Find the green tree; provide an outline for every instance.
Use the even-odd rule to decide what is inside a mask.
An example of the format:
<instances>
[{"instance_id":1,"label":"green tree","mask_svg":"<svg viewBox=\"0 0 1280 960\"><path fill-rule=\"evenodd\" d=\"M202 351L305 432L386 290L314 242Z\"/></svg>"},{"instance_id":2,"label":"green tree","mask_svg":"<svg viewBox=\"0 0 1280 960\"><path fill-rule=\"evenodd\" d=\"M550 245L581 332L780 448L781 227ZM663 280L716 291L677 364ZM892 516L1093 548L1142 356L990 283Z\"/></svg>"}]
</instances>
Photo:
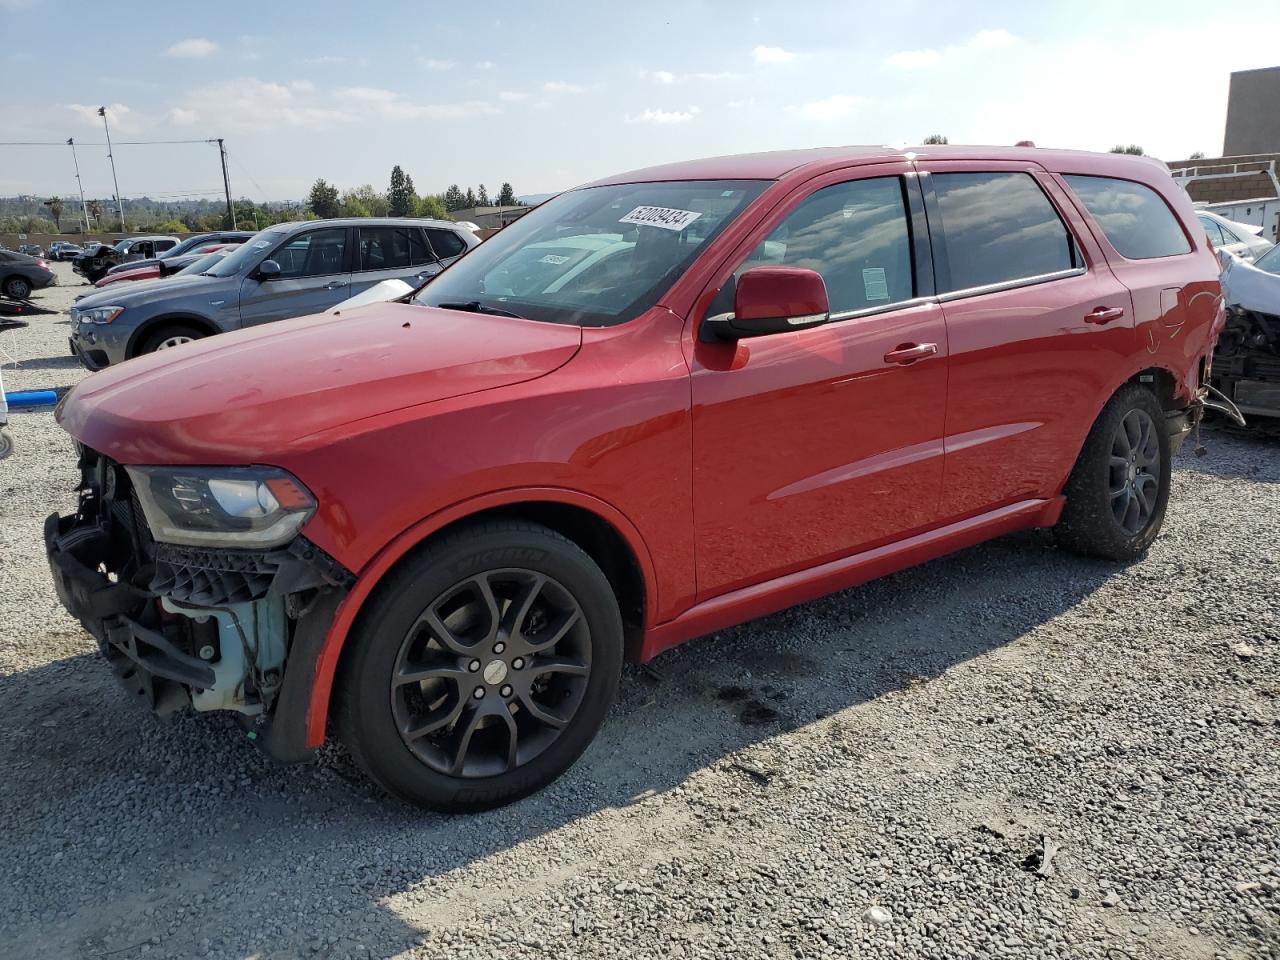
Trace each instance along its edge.
<instances>
[{"instance_id":1,"label":"green tree","mask_svg":"<svg viewBox=\"0 0 1280 960\"><path fill-rule=\"evenodd\" d=\"M48 207L53 218L57 232L61 232L60 223L64 208L61 198L54 196L44 202L44 206Z\"/></svg>"},{"instance_id":2,"label":"green tree","mask_svg":"<svg viewBox=\"0 0 1280 960\"><path fill-rule=\"evenodd\" d=\"M1135 155L1140 156L1144 155L1145 151L1140 145L1134 144L1123 145L1119 144L1112 147L1109 152L1119 154Z\"/></svg>"},{"instance_id":3,"label":"green tree","mask_svg":"<svg viewBox=\"0 0 1280 960\"><path fill-rule=\"evenodd\" d=\"M329 218L337 216L339 212L338 191L336 187L329 184L323 179L317 179L311 189L308 199L308 206L320 218Z\"/></svg>"},{"instance_id":4,"label":"green tree","mask_svg":"<svg viewBox=\"0 0 1280 960\"><path fill-rule=\"evenodd\" d=\"M389 215L391 209L388 195L378 191L369 183L343 193L341 204L341 215L352 217L383 217Z\"/></svg>"},{"instance_id":5,"label":"green tree","mask_svg":"<svg viewBox=\"0 0 1280 960\"><path fill-rule=\"evenodd\" d=\"M97 199L88 204L88 211L95 227L100 229L101 220L103 213L103 209L101 204Z\"/></svg>"},{"instance_id":6,"label":"green tree","mask_svg":"<svg viewBox=\"0 0 1280 960\"><path fill-rule=\"evenodd\" d=\"M404 173L401 167L397 164L392 168L389 188L387 194L390 216L401 217L410 215L415 208L417 197L411 177Z\"/></svg>"},{"instance_id":7,"label":"green tree","mask_svg":"<svg viewBox=\"0 0 1280 960\"><path fill-rule=\"evenodd\" d=\"M473 208L478 205L476 195L470 186L464 196L464 208Z\"/></svg>"},{"instance_id":8,"label":"green tree","mask_svg":"<svg viewBox=\"0 0 1280 960\"><path fill-rule=\"evenodd\" d=\"M418 198L413 215L426 218L446 220L449 212L442 196L438 195L427 195Z\"/></svg>"},{"instance_id":9,"label":"green tree","mask_svg":"<svg viewBox=\"0 0 1280 960\"><path fill-rule=\"evenodd\" d=\"M923 139L922 144L925 145L947 145L949 142L946 136L939 134L932 134Z\"/></svg>"},{"instance_id":10,"label":"green tree","mask_svg":"<svg viewBox=\"0 0 1280 960\"><path fill-rule=\"evenodd\" d=\"M476 206L492 206L485 186L483 183L479 185L476 200Z\"/></svg>"},{"instance_id":11,"label":"green tree","mask_svg":"<svg viewBox=\"0 0 1280 960\"><path fill-rule=\"evenodd\" d=\"M451 184L444 193L444 203L447 210L451 212L455 210L462 209L465 205L465 197L457 184Z\"/></svg>"},{"instance_id":12,"label":"green tree","mask_svg":"<svg viewBox=\"0 0 1280 960\"><path fill-rule=\"evenodd\" d=\"M496 201L497 205L502 206L516 206L518 202L512 186L510 182L503 182Z\"/></svg>"},{"instance_id":13,"label":"green tree","mask_svg":"<svg viewBox=\"0 0 1280 960\"><path fill-rule=\"evenodd\" d=\"M1205 159L1206 155L1203 151L1194 151L1188 159L1193 160L1200 160Z\"/></svg>"}]
</instances>

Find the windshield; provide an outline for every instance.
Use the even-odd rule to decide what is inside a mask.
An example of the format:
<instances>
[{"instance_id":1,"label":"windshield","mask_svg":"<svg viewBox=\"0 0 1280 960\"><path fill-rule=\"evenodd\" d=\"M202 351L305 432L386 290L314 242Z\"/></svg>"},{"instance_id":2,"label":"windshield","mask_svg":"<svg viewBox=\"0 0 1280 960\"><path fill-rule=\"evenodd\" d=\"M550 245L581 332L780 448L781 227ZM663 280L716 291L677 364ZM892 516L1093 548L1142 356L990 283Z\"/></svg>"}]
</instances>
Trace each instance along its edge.
<instances>
[{"instance_id":1,"label":"windshield","mask_svg":"<svg viewBox=\"0 0 1280 960\"><path fill-rule=\"evenodd\" d=\"M1273 246L1270 250L1254 262L1254 266L1265 271L1276 275L1280 275L1280 246Z\"/></svg>"},{"instance_id":2,"label":"windshield","mask_svg":"<svg viewBox=\"0 0 1280 960\"><path fill-rule=\"evenodd\" d=\"M113 249L125 254L132 245L134 241L130 239L122 239L115 244Z\"/></svg>"},{"instance_id":3,"label":"windshield","mask_svg":"<svg viewBox=\"0 0 1280 960\"><path fill-rule=\"evenodd\" d=\"M211 270L216 264L227 256L226 252L218 251L204 256L178 271L174 275L198 275Z\"/></svg>"},{"instance_id":4,"label":"windshield","mask_svg":"<svg viewBox=\"0 0 1280 960\"><path fill-rule=\"evenodd\" d=\"M199 234L184 239L179 242L172 248L163 254L167 257L179 256L183 254L200 244L210 242L208 238L213 235L208 234Z\"/></svg>"},{"instance_id":5,"label":"windshield","mask_svg":"<svg viewBox=\"0 0 1280 960\"><path fill-rule=\"evenodd\" d=\"M413 301L420 304L509 313L530 319L594 326L624 322L649 309L692 262L704 246L766 188L768 181L676 181L592 187L561 194L529 213L471 251L426 286Z\"/></svg>"},{"instance_id":6,"label":"windshield","mask_svg":"<svg viewBox=\"0 0 1280 960\"><path fill-rule=\"evenodd\" d=\"M236 275L262 255L264 251L274 246L284 238L285 232L267 230L255 235L250 240L235 248L217 264L204 272L211 276L224 277Z\"/></svg>"}]
</instances>

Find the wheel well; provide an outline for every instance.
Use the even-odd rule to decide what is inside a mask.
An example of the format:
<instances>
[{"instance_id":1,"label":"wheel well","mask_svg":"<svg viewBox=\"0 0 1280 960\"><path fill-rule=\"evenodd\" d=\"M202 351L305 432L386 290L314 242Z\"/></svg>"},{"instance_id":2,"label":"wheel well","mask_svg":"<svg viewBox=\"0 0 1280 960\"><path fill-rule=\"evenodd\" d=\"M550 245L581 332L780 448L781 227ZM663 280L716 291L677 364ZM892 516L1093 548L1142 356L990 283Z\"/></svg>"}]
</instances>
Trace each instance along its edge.
<instances>
[{"instance_id":1,"label":"wheel well","mask_svg":"<svg viewBox=\"0 0 1280 960\"><path fill-rule=\"evenodd\" d=\"M470 525L492 519L513 519L540 524L553 530L573 542L591 557L606 576L617 599L624 627L628 657L634 659L638 652L644 626L645 596L644 578L639 562L627 541L610 523L591 511L573 505L549 501L530 501L488 509L461 518L436 531L408 552L382 576L383 580L417 550L436 539Z\"/></svg>"},{"instance_id":2,"label":"wheel well","mask_svg":"<svg viewBox=\"0 0 1280 960\"><path fill-rule=\"evenodd\" d=\"M206 335L213 335L222 331L206 319L198 316L177 314L162 316L146 322L135 331L130 340L126 354L129 359L135 357L142 343L151 336L154 331L166 325L186 325L191 326L201 331Z\"/></svg>"},{"instance_id":3,"label":"wheel well","mask_svg":"<svg viewBox=\"0 0 1280 960\"><path fill-rule=\"evenodd\" d=\"M1186 405L1179 402L1175 396L1176 383L1172 374L1164 368L1154 367L1143 370L1136 374L1126 382L1150 388L1161 404L1163 410L1170 412L1182 409Z\"/></svg>"}]
</instances>

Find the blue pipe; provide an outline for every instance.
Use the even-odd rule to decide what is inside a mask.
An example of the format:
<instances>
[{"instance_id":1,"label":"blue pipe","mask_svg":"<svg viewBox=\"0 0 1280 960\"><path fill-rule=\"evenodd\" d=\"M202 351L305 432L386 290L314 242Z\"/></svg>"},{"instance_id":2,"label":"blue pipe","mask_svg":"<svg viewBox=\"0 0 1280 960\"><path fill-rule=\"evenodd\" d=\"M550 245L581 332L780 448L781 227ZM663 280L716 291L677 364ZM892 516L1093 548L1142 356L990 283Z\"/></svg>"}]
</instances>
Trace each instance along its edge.
<instances>
[{"instance_id":1,"label":"blue pipe","mask_svg":"<svg viewBox=\"0 0 1280 960\"><path fill-rule=\"evenodd\" d=\"M52 390L37 390L33 391L21 391L5 394L5 400L11 410L34 409L41 407L55 405L57 401L57 392Z\"/></svg>"}]
</instances>

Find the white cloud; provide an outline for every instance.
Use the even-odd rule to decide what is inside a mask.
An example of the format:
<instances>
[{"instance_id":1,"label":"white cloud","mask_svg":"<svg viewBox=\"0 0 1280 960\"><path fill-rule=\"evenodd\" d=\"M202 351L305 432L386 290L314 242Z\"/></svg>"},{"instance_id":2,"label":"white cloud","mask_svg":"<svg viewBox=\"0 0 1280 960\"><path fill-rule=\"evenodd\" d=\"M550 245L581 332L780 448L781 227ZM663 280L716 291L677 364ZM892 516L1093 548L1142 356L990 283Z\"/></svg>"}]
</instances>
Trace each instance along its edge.
<instances>
[{"instance_id":1,"label":"white cloud","mask_svg":"<svg viewBox=\"0 0 1280 960\"><path fill-rule=\"evenodd\" d=\"M497 66L493 61L485 60L475 64L475 68L482 70L490 70L495 68Z\"/></svg>"},{"instance_id":2,"label":"white cloud","mask_svg":"<svg viewBox=\"0 0 1280 960\"><path fill-rule=\"evenodd\" d=\"M312 65L334 65L341 64L346 62L346 57L338 55L320 55L305 59L303 62Z\"/></svg>"},{"instance_id":3,"label":"white cloud","mask_svg":"<svg viewBox=\"0 0 1280 960\"><path fill-rule=\"evenodd\" d=\"M680 124L690 122L701 112L697 106L691 106L685 111L668 111L660 109L646 109L638 114L625 116L627 123L640 123L658 125L665 125Z\"/></svg>"},{"instance_id":4,"label":"white cloud","mask_svg":"<svg viewBox=\"0 0 1280 960\"><path fill-rule=\"evenodd\" d=\"M296 87L250 78L243 78L195 87L175 109L196 116L211 128L242 130L266 130L280 127L317 128L357 119L357 115L348 110L338 109L319 100L306 86Z\"/></svg>"},{"instance_id":5,"label":"white cloud","mask_svg":"<svg viewBox=\"0 0 1280 960\"><path fill-rule=\"evenodd\" d=\"M846 118L854 112L866 101L863 97L852 95L837 94L824 99L805 103L796 108L801 114L810 119L826 121Z\"/></svg>"},{"instance_id":6,"label":"white cloud","mask_svg":"<svg viewBox=\"0 0 1280 960\"><path fill-rule=\"evenodd\" d=\"M180 126L188 126L192 125L197 121L198 117L197 113L193 110L176 107L169 110L169 119L171 123Z\"/></svg>"},{"instance_id":7,"label":"white cloud","mask_svg":"<svg viewBox=\"0 0 1280 960\"><path fill-rule=\"evenodd\" d=\"M498 100L505 102L519 102L527 100L530 96L527 92L511 91L500 91L498 94Z\"/></svg>"},{"instance_id":8,"label":"white cloud","mask_svg":"<svg viewBox=\"0 0 1280 960\"><path fill-rule=\"evenodd\" d=\"M418 103L408 100L398 93L386 89L366 87L347 87L336 92L339 98L364 111L371 111L382 118L395 120L416 119L446 119L496 113L497 109L490 103L475 100L449 103Z\"/></svg>"},{"instance_id":9,"label":"white cloud","mask_svg":"<svg viewBox=\"0 0 1280 960\"><path fill-rule=\"evenodd\" d=\"M896 68L904 70L913 70L931 66L945 59L968 53L1005 48L1015 43L1017 38L1007 30L1002 29L980 30L964 43L950 45L940 50L929 48L896 52L887 58L887 63Z\"/></svg>"},{"instance_id":10,"label":"white cloud","mask_svg":"<svg viewBox=\"0 0 1280 960\"><path fill-rule=\"evenodd\" d=\"M698 72L686 74L679 74L665 70L659 70L640 74L642 79L649 78L662 85L672 85L689 81L724 81L740 79L740 75L736 73L727 71L717 72Z\"/></svg>"},{"instance_id":11,"label":"white cloud","mask_svg":"<svg viewBox=\"0 0 1280 960\"><path fill-rule=\"evenodd\" d=\"M752 52L753 59L758 64L772 64L789 62L795 59L796 54L780 47L757 45Z\"/></svg>"},{"instance_id":12,"label":"white cloud","mask_svg":"<svg viewBox=\"0 0 1280 960\"><path fill-rule=\"evenodd\" d=\"M925 49L900 51L887 58L890 65L904 70L911 70L928 66L941 59L941 53L934 49Z\"/></svg>"},{"instance_id":13,"label":"white cloud","mask_svg":"<svg viewBox=\"0 0 1280 960\"><path fill-rule=\"evenodd\" d=\"M187 38L172 45L164 52L167 56L187 59L208 57L217 52L219 48L217 44L205 38Z\"/></svg>"},{"instance_id":14,"label":"white cloud","mask_svg":"<svg viewBox=\"0 0 1280 960\"><path fill-rule=\"evenodd\" d=\"M419 63L427 69L439 72L449 71L455 68L456 64L454 61L448 60L428 58L419 58Z\"/></svg>"},{"instance_id":15,"label":"white cloud","mask_svg":"<svg viewBox=\"0 0 1280 960\"><path fill-rule=\"evenodd\" d=\"M990 49L1008 46L1016 41L1014 35L1003 29L979 31L970 41L969 46L979 49Z\"/></svg>"},{"instance_id":16,"label":"white cloud","mask_svg":"<svg viewBox=\"0 0 1280 960\"><path fill-rule=\"evenodd\" d=\"M585 92L585 88L579 85L563 81L549 81L544 83L542 88L546 93L553 94L579 94Z\"/></svg>"},{"instance_id":17,"label":"white cloud","mask_svg":"<svg viewBox=\"0 0 1280 960\"><path fill-rule=\"evenodd\" d=\"M117 133L131 133L142 129L150 122L147 118L122 103L113 103L106 106L107 118L112 130ZM84 124L101 128L102 120L98 114L98 105L68 104L63 108L70 111Z\"/></svg>"}]
</instances>

